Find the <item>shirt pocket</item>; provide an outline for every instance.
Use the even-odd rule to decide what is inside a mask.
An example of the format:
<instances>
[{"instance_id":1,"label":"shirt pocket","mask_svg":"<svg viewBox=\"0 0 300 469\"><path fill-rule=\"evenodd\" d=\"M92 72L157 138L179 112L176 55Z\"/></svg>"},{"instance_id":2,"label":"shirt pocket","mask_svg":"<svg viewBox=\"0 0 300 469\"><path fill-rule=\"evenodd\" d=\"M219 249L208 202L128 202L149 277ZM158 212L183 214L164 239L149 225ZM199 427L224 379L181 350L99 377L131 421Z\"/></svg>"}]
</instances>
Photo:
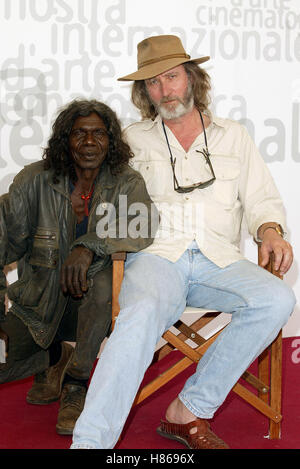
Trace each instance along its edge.
<instances>
[{"instance_id":1,"label":"shirt pocket","mask_svg":"<svg viewBox=\"0 0 300 469\"><path fill-rule=\"evenodd\" d=\"M58 264L59 256L58 232L52 229L42 228L44 227L38 227L34 236L33 243L32 251L30 256L29 263L33 266L37 266L44 267L50 269L56 269Z\"/></svg>"},{"instance_id":2,"label":"shirt pocket","mask_svg":"<svg viewBox=\"0 0 300 469\"><path fill-rule=\"evenodd\" d=\"M231 207L235 204L238 199L239 181L240 170L240 166L238 158L234 157L217 155L214 159L214 156L211 161L215 174L216 179L212 186L212 196L215 201L225 206Z\"/></svg>"},{"instance_id":3,"label":"shirt pocket","mask_svg":"<svg viewBox=\"0 0 300 469\"><path fill-rule=\"evenodd\" d=\"M145 181L148 193L152 199L165 195L173 189L173 175L171 166L169 158L163 158L159 152L152 151L146 157L145 159L141 160L137 158L134 158L133 166L143 177Z\"/></svg>"}]
</instances>

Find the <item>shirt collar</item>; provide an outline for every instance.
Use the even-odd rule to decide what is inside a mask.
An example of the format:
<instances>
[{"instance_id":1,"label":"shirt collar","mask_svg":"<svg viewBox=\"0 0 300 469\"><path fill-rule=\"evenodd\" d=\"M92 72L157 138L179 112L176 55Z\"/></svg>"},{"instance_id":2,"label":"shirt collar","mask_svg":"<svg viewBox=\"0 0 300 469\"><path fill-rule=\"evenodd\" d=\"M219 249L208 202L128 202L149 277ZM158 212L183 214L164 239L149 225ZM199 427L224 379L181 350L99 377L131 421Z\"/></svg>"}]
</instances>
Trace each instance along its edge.
<instances>
[{"instance_id":1,"label":"shirt collar","mask_svg":"<svg viewBox=\"0 0 300 469\"><path fill-rule=\"evenodd\" d=\"M227 128L228 126L228 122L226 119L215 116L210 110L207 110L203 112L209 117L213 124L223 128ZM151 130L154 126L158 125L160 128L162 124L162 119L160 115L157 115L154 120L148 119L143 121L145 131L146 130Z\"/></svg>"},{"instance_id":2,"label":"shirt collar","mask_svg":"<svg viewBox=\"0 0 300 469\"><path fill-rule=\"evenodd\" d=\"M228 122L226 119L220 118L214 115L210 110L206 110L204 113L208 116L213 124L223 128L227 128L228 126Z\"/></svg>"}]
</instances>

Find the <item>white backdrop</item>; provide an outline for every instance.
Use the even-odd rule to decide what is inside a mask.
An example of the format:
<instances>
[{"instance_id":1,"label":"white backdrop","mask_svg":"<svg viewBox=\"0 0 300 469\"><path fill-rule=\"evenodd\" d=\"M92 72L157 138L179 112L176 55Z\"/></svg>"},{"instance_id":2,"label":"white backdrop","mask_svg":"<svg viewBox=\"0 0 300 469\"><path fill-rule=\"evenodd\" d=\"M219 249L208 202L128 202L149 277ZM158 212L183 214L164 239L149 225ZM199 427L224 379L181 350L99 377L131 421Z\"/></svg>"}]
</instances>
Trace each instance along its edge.
<instances>
[{"instance_id":1,"label":"white backdrop","mask_svg":"<svg viewBox=\"0 0 300 469\"><path fill-rule=\"evenodd\" d=\"M136 71L136 44L147 36L157 34L175 34L180 36L188 53L193 57L210 54L211 60L204 65L212 78L212 111L222 117L229 117L243 122L255 140L274 177L285 203L287 214L289 238L294 247L295 261L285 280L300 298L299 266L300 242L299 209L300 195L299 171L300 165L300 1L298 0L94 0L0 0L1 29L0 89L0 193L6 192L13 177L24 165L41 158L42 150L50 134L50 127L58 108L75 97L93 97L104 101L117 112L124 126L140 118L130 102L130 84L116 81L117 77ZM284 331L285 336L300 336L299 303ZM245 254L256 262L256 246L245 232L242 243ZM15 279L15 270L11 269L8 274L9 282Z\"/></svg>"}]
</instances>

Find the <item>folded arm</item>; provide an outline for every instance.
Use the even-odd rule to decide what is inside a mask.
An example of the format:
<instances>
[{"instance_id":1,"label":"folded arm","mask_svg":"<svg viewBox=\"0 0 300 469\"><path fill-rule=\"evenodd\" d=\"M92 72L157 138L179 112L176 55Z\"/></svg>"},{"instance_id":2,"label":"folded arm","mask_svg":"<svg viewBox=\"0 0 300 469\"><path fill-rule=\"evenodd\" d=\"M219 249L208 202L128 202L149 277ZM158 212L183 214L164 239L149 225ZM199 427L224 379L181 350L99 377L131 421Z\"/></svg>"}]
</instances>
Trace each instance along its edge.
<instances>
[{"instance_id":1,"label":"folded arm","mask_svg":"<svg viewBox=\"0 0 300 469\"><path fill-rule=\"evenodd\" d=\"M62 267L61 276L61 288L66 293L67 291L76 296L81 296L87 289L87 276L89 268L93 262L94 256L103 258L119 251L136 252L145 248L152 243L158 224L158 213L153 203L148 194L143 178L139 175L135 174L128 182L126 191L120 193L118 204L115 205L107 203L106 208L102 211L101 206L97 212L97 224L95 232L90 232L78 238L73 244L71 253Z\"/></svg>"}]
</instances>

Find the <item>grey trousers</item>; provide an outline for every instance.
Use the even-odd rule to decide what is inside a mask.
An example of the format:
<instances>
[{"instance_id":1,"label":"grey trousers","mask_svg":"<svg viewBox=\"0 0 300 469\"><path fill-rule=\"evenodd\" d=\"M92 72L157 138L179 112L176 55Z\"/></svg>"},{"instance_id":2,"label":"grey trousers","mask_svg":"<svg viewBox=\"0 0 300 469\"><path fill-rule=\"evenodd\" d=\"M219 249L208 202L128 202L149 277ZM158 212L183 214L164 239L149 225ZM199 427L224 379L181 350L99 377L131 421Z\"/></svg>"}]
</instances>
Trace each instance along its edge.
<instances>
[{"instance_id":1,"label":"grey trousers","mask_svg":"<svg viewBox=\"0 0 300 469\"><path fill-rule=\"evenodd\" d=\"M56 335L54 341L67 341L76 342L73 355L66 372L71 376L78 379L89 379L91 372L102 342L109 333L111 324L112 267L110 267L95 274L91 280L89 289L82 299L78 300L70 298ZM8 337L8 347L6 363L0 365L0 383L22 379L47 369L49 365L49 351L39 347L33 339L26 325L18 318L9 311L4 322L0 326Z\"/></svg>"}]
</instances>

